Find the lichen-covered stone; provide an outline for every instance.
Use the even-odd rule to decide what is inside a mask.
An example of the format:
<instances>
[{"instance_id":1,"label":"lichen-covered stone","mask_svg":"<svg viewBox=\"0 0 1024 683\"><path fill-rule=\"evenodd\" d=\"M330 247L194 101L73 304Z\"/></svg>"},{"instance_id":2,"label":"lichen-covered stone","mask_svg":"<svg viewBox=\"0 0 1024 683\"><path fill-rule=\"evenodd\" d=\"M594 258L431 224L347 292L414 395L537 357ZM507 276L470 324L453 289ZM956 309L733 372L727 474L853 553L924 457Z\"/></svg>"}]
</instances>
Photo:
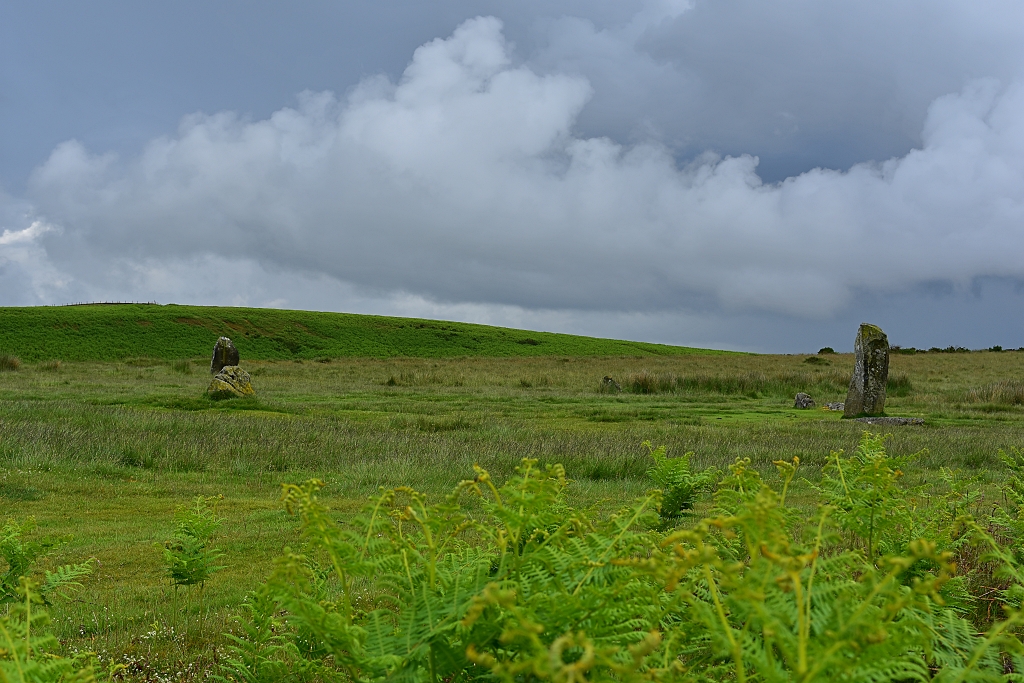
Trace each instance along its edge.
<instances>
[{"instance_id":1,"label":"lichen-covered stone","mask_svg":"<svg viewBox=\"0 0 1024 683\"><path fill-rule=\"evenodd\" d=\"M886 334L877 326L865 323L860 326L855 343L855 365L844 407L844 418L856 418L864 416L880 416L884 411L889 359L889 346Z\"/></svg>"},{"instance_id":2,"label":"lichen-covered stone","mask_svg":"<svg viewBox=\"0 0 1024 683\"><path fill-rule=\"evenodd\" d=\"M251 375L237 366L226 366L213 378L208 389L208 394L213 398L225 398L255 396L255 391L251 383Z\"/></svg>"},{"instance_id":3,"label":"lichen-covered stone","mask_svg":"<svg viewBox=\"0 0 1024 683\"><path fill-rule=\"evenodd\" d=\"M219 337L216 343L213 352L210 371L215 375L221 371L224 367L231 366L237 366L239 363L239 353L229 337Z\"/></svg>"},{"instance_id":4,"label":"lichen-covered stone","mask_svg":"<svg viewBox=\"0 0 1024 683\"><path fill-rule=\"evenodd\" d=\"M864 417L862 418L857 418L856 421L874 425L895 426L920 425L924 424L924 418L902 417Z\"/></svg>"},{"instance_id":5,"label":"lichen-covered stone","mask_svg":"<svg viewBox=\"0 0 1024 683\"><path fill-rule=\"evenodd\" d=\"M795 399L794 408L801 409L808 409L815 406L815 402L812 397L808 394L801 392L796 394Z\"/></svg>"}]
</instances>

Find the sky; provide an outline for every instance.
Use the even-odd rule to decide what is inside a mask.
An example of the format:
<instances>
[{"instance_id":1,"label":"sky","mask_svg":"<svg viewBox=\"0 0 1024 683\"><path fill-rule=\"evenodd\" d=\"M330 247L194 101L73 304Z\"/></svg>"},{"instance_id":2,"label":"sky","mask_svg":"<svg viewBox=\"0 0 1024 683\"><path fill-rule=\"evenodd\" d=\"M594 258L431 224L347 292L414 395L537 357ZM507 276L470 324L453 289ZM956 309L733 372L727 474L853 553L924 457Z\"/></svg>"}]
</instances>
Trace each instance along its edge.
<instances>
[{"instance_id":1,"label":"sky","mask_svg":"<svg viewBox=\"0 0 1024 683\"><path fill-rule=\"evenodd\" d=\"M788 353L851 349L859 322L877 323L901 346L1024 347L1024 5L1015 0L865 0L855 3L737 0L308 1L265 3L213 0L166 3L0 0L0 306L120 301L277 307L425 317L695 346Z\"/></svg>"}]
</instances>

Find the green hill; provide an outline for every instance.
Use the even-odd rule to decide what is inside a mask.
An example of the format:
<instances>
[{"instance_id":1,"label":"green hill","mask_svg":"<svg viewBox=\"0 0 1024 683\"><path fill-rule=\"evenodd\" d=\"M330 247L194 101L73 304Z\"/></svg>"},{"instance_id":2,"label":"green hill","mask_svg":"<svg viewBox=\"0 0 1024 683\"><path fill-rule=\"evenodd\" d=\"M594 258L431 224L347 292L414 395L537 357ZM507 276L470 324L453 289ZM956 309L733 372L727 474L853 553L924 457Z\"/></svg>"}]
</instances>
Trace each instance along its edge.
<instances>
[{"instance_id":1,"label":"green hill","mask_svg":"<svg viewBox=\"0 0 1024 683\"><path fill-rule=\"evenodd\" d=\"M232 338L244 359L305 359L351 357L458 357L675 355L697 353L723 353L700 349L512 329L473 324L378 316L271 309L142 304L96 304L58 307L0 307L0 354L13 354L28 362L55 359L68 361L119 360L138 356L169 360L209 355L218 335Z\"/></svg>"}]
</instances>

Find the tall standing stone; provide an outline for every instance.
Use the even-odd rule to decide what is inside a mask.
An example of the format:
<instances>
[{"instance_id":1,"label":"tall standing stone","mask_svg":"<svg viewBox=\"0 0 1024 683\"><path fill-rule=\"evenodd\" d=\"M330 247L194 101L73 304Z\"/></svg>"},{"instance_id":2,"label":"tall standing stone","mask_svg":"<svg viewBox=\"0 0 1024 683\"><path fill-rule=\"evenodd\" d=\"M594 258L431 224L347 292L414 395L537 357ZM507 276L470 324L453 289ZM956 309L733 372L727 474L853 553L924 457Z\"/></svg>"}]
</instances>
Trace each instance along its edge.
<instances>
[{"instance_id":1,"label":"tall standing stone","mask_svg":"<svg viewBox=\"0 0 1024 683\"><path fill-rule=\"evenodd\" d=\"M211 374L217 375L225 366L237 366L239 363L239 353L229 338L225 337L220 337L217 341L214 348L211 364Z\"/></svg>"},{"instance_id":2,"label":"tall standing stone","mask_svg":"<svg viewBox=\"0 0 1024 683\"><path fill-rule=\"evenodd\" d=\"M889 347L887 337L879 327L865 323L860 325L855 344L855 365L844 407L844 418L855 418L863 416L877 416L883 414L885 401L889 359Z\"/></svg>"}]
</instances>

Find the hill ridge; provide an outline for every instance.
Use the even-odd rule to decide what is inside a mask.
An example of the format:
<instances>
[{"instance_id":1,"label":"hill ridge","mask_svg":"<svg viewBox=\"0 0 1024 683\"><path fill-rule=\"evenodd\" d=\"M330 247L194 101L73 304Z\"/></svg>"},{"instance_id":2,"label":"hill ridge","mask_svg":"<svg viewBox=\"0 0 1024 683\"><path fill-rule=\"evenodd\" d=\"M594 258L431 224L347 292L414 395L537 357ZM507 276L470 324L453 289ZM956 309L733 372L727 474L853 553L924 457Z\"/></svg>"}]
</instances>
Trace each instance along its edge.
<instances>
[{"instance_id":1,"label":"hill ridge","mask_svg":"<svg viewBox=\"0 0 1024 683\"><path fill-rule=\"evenodd\" d=\"M112 302L62 306L0 307L0 354L13 354L27 362L57 359L68 361L115 361L139 356L167 360L208 356L218 335L230 336L245 359L272 360L360 357L415 357L426 358L552 356L652 356L730 353L721 351L438 320L345 313L260 308Z\"/></svg>"}]
</instances>

